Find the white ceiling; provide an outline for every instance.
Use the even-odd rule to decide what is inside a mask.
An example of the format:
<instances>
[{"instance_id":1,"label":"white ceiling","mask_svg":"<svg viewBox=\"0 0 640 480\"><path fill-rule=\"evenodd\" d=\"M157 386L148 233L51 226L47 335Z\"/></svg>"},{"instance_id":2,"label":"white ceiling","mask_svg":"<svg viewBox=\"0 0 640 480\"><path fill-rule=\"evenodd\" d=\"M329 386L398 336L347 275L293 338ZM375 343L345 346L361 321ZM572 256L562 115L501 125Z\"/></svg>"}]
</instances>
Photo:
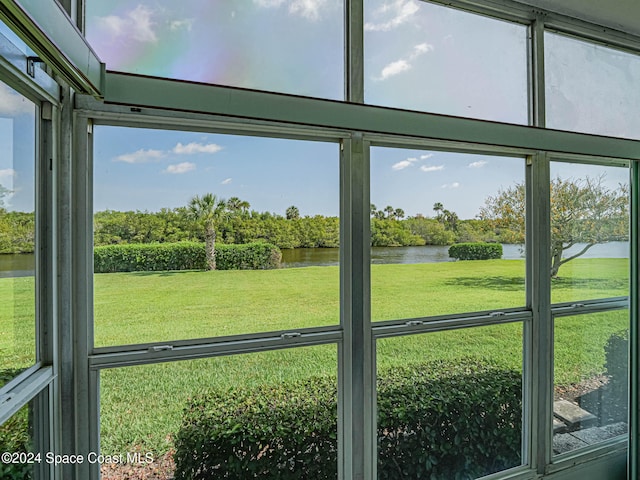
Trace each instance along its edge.
<instances>
[{"instance_id":1,"label":"white ceiling","mask_svg":"<svg viewBox=\"0 0 640 480\"><path fill-rule=\"evenodd\" d=\"M605 26L630 33L640 36L640 0L518 0L520 2L585 20Z\"/></svg>"}]
</instances>

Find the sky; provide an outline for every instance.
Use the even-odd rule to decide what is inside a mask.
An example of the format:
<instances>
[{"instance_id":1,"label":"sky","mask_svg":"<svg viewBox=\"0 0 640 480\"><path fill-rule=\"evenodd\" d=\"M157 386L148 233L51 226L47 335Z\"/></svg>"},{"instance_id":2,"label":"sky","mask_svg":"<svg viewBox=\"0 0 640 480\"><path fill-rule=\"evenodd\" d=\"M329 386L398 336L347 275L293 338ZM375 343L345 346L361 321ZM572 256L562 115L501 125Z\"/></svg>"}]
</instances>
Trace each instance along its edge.
<instances>
[{"instance_id":1,"label":"sky","mask_svg":"<svg viewBox=\"0 0 640 480\"><path fill-rule=\"evenodd\" d=\"M109 69L179 79L335 99L343 99L344 55L343 0L87 0L87 38ZM186 205L192 196L209 192L224 198L236 196L249 202L253 209L283 214L288 206L296 205L303 215L337 215L339 210L339 148L337 144L186 132L97 126L94 137L95 210L156 210ZM525 27L414 0L365 0L365 103L521 124L527 123L527 32ZM640 90L630 88L640 77L640 58L553 34L546 34L548 125L556 128L640 138ZM376 147L371 150L371 201L381 208L389 204L410 214L433 215L432 207L437 201L463 218L474 218L487 197L524 179L524 159ZM0 84L0 140L13 154L0 159L0 183L14 192L4 201L16 209L33 209L33 171L27 168L29 152L18 150L24 142L14 137L17 126L33 122L31 105L14 92ZM593 171L583 166L556 167L558 174L573 177ZM616 188L620 168L607 173L608 187ZM28 136L34 129L18 128Z\"/></svg>"}]
</instances>

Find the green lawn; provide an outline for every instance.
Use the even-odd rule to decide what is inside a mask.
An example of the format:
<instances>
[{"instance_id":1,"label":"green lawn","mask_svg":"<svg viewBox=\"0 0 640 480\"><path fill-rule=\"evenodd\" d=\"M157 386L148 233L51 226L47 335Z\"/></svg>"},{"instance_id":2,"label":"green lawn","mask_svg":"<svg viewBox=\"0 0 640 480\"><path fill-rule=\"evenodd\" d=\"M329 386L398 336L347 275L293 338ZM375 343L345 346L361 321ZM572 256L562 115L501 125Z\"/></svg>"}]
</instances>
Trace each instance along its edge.
<instances>
[{"instance_id":1,"label":"green lawn","mask_svg":"<svg viewBox=\"0 0 640 480\"><path fill-rule=\"evenodd\" d=\"M178 272L95 274L96 346L150 342L330 325L339 323L339 271L337 267L312 267L265 271ZM101 373L101 422L102 450L106 453L122 453L136 445L159 452L167 451L189 397L208 388L281 382L321 374L337 375L337 349L333 345L107 370ZM381 320L524 306L524 261L494 260L490 261L408 265L372 265L372 318ZM379 340L377 348L377 363L382 367L442 358L453 359L466 356L485 357L518 369L522 358L522 326L518 323ZM569 383L603 371L605 342L612 333L627 327L628 313L619 311L562 319L556 324L556 382ZM628 261L615 259L577 259L561 269L561 278L553 282L553 302L627 295ZM14 298L13 309L0 306L0 319L3 335L3 361L11 365L29 364L34 335L15 335L4 338L6 332L17 332L15 325L32 322L32 279L0 279L0 298Z\"/></svg>"}]
</instances>

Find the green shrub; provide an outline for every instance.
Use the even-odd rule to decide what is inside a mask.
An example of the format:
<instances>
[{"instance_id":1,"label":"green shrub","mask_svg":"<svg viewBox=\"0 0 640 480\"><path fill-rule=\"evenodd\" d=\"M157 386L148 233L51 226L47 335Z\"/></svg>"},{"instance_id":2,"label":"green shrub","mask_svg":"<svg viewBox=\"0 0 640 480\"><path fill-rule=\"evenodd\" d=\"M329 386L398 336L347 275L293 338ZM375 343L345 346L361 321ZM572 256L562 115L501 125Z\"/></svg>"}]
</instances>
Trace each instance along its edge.
<instances>
[{"instance_id":1,"label":"green shrub","mask_svg":"<svg viewBox=\"0 0 640 480\"><path fill-rule=\"evenodd\" d=\"M474 260L501 259L503 252L502 245L498 243L459 243L451 246L448 251L449 257L461 260Z\"/></svg>"},{"instance_id":2,"label":"green shrub","mask_svg":"<svg viewBox=\"0 0 640 480\"><path fill-rule=\"evenodd\" d=\"M280 249L274 245L262 242L253 242L253 243L233 245L220 245L216 247L216 260L217 268L221 270L260 269L270 269L279 268L282 258Z\"/></svg>"},{"instance_id":3,"label":"green shrub","mask_svg":"<svg viewBox=\"0 0 640 480\"><path fill-rule=\"evenodd\" d=\"M177 243L138 244L129 244L100 246L94 248L94 272L99 273L141 271L202 270L206 268L205 247L203 243L191 242L179 242ZM221 244L216 246L216 258L217 268L221 270L236 269L263 269L278 268L281 258L280 250L274 245L258 242L248 244L234 245L227 245Z\"/></svg>"},{"instance_id":4,"label":"green shrub","mask_svg":"<svg viewBox=\"0 0 640 480\"><path fill-rule=\"evenodd\" d=\"M378 479L423 478L448 480L473 478L520 464L521 438L521 374L471 360L459 362L435 362L388 370L381 373L378 380ZM214 478L244 480L248 478L281 479L335 479L337 475L337 429L336 378L324 377L280 385L207 392L195 398L185 411L180 429L176 436L175 480L200 480Z\"/></svg>"},{"instance_id":5,"label":"green shrub","mask_svg":"<svg viewBox=\"0 0 640 480\"><path fill-rule=\"evenodd\" d=\"M397 368L384 373L378 381L378 480L389 480L403 478L441 480L472 479L521 464L521 434L522 412L521 373L472 360L454 363L439 361L416 367Z\"/></svg>"}]
</instances>

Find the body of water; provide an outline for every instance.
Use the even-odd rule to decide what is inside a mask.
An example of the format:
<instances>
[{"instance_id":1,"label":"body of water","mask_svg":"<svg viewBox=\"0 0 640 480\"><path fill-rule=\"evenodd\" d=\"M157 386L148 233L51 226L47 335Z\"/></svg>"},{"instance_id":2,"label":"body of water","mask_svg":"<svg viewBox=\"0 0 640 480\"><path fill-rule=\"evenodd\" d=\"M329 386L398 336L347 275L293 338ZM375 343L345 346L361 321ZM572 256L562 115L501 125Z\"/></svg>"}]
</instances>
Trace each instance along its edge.
<instances>
[{"instance_id":1,"label":"body of water","mask_svg":"<svg viewBox=\"0 0 640 480\"><path fill-rule=\"evenodd\" d=\"M448 257L448 246L416 246L412 247L372 247L371 252L371 259L373 264L398 264L431 263L454 261ZM335 266L339 264L339 248L299 248L299 249L282 249L282 262L284 268L291 268L313 266ZM0 278L30 276L34 274L35 264L34 254L6 254L0 256ZM580 258L629 258L629 244L625 242L609 242L609 243L595 245ZM503 259L524 259L524 249L522 245L504 244L503 249ZM583 246L577 245L565 252L565 256L569 256L580 251Z\"/></svg>"},{"instance_id":2,"label":"body of water","mask_svg":"<svg viewBox=\"0 0 640 480\"><path fill-rule=\"evenodd\" d=\"M34 275L35 267L35 258L33 254L0 254L0 278L21 277Z\"/></svg>"},{"instance_id":3,"label":"body of water","mask_svg":"<svg viewBox=\"0 0 640 480\"><path fill-rule=\"evenodd\" d=\"M448 256L449 246L429 246L393 247L371 247L371 263L376 264L398 264L431 263L455 261ZM282 263L285 268L312 266L339 265L339 248L303 248L301 249L282 249ZM608 243L595 245L580 258L629 258L629 244L625 242L610 242ZM524 245L503 244L503 259L524 259ZM565 252L565 256L570 256L580 251L585 246L578 244Z\"/></svg>"}]
</instances>

